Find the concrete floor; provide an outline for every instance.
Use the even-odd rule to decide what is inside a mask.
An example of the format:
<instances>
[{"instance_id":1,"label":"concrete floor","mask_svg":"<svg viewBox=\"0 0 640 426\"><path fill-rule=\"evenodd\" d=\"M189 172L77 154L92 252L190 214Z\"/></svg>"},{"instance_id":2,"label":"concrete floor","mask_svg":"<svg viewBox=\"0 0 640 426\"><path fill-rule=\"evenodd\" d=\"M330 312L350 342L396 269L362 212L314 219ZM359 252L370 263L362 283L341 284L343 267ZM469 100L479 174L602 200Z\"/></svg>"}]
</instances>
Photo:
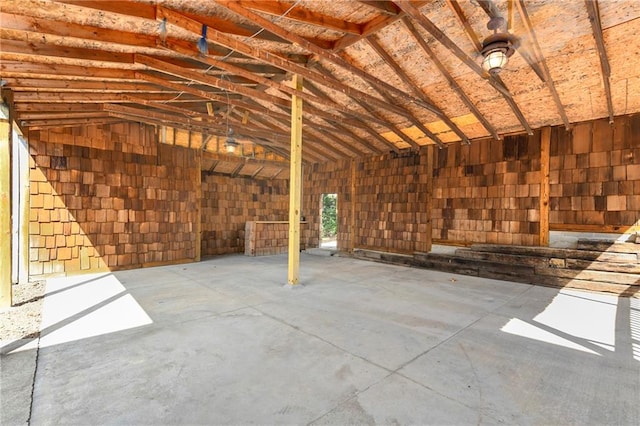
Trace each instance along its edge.
<instances>
[{"instance_id":1,"label":"concrete floor","mask_svg":"<svg viewBox=\"0 0 640 426\"><path fill-rule=\"evenodd\" d=\"M286 288L286 256L260 257L226 256L192 264L50 280L47 285L42 336L39 342L20 341L2 348L2 424L96 424L618 424L637 424L640 412L640 300L525 285L342 258L302 254L301 277L305 287L293 290Z\"/></svg>"}]
</instances>

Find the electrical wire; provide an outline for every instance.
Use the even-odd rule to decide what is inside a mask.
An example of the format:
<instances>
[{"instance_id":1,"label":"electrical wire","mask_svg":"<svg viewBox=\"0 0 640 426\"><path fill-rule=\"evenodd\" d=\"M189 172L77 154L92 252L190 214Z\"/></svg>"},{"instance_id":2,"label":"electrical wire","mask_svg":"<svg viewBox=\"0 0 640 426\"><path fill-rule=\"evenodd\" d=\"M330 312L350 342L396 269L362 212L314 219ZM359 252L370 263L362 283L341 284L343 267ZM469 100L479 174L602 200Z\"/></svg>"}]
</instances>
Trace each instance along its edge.
<instances>
[{"instance_id":1,"label":"electrical wire","mask_svg":"<svg viewBox=\"0 0 640 426\"><path fill-rule=\"evenodd\" d=\"M282 19L303 0L296 0L296 2L280 15L274 19L273 23L277 23ZM160 23L160 34L166 41L167 32L166 19ZM250 36L247 36L241 41L246 42L256 37L266 29L261 28ZM205 48L200 45L203 38L204 38L206 44L206 29L203 29L203 34L198 43L199 51L205 56L204 52ZM185 92L182 91L172 99L160 102L165 103L173 102L180 98ZM236 53L235 49L230 49L229 53L222 58L217 60L222 61L227 60L230 56ZM207 75L209 71L215 67L214 65L210 65L203 73ZM228 90L221 89L226 92L228 106L230 99ZM195 83L195 80L190 80L187 84L188 87ZM228 113L227 116L227 133L229 128L228 123ZM221 78L225 78L225 74L221 74Z\"/></svg>"}]
</instances>

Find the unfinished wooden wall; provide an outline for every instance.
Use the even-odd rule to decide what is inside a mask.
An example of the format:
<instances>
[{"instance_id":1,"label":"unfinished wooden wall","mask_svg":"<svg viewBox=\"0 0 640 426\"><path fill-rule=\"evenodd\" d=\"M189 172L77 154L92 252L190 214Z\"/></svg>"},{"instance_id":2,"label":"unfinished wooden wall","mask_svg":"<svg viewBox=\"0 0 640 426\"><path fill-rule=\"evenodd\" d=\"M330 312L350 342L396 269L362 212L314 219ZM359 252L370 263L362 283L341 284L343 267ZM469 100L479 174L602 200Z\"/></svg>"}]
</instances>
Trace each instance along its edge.
<instances>
[{"instance_id":1,"label":"unfinished wooden wall","mask_svg":"<svg viewBox=\"0 0 640 426\"><path fill-rule=\"evenodd\" d=\"M202 179L202 198L201 202L202 230L202 239L201 248L202 255L213 255L244 252L245 236L245 222L250 221L288 221L288 180L277 180L255 179L214 175L208 176L204 175Z\"/></svg>"},{"instance_id":2,"label":"unfinished wooden wall","mask_svg":"<svg viewBox=\"0 0 640 426\"><path fill-rule=\"evenodd\" d=\"M553 128L550 150L550 225L552 229L563 230L603 231L620 232L640 221L640 115L616 117L612 126L605 119L576 125L570 134L560 128Z\"/></svg>"},{"instance_id":3,"label":"unfinished wooden wall","mask_svg":"<svg viewBox=\"0 0 640 426\"><path fill-rule=\"evenodd\" d=\"M453 144L435 152L433 200L433 237L435 242L464 243L491 243L529 245L537 245L539 232L540 156L540 133L536 132L533 136L522 135L505 137L503 141L487 140L473 141L471 145Z\"/></svg>"},{"instance_id":4,"label":"unfinished wooden wall","mask_svg":"<svg viewBox=\"0 0 640 426\"><path fill-rule=\"evenodd\" d=\"M67 129L33 131L28 134L31 157L30 190L31 194L30 223L30 275L35 276L43 274L129 268L192 259L195 254L196 193L194 189L198 172L194 167L194 151L186 149L157 144L153 128L136 124L121 124Z\"/></svg>"}]
</instances>

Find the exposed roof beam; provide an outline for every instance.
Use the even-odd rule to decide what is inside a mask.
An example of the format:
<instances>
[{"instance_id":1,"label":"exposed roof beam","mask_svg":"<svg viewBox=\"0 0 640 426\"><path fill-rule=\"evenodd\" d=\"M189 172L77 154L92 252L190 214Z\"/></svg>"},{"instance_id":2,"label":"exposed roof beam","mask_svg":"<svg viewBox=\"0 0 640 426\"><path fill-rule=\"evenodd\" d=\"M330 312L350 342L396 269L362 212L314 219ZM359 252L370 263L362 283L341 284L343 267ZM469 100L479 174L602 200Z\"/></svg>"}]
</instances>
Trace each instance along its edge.
<instances>
[{"instance_id":1,"label":"exposed roof beam","mask_svg":"<svg viewBox=\"0 0 640 426\"><path fill-rule=\"evenodd\" d=\"M500 138L496 130L488 121L462 89L425 41L418 33L410 19L406 15L403 19L403 23L419 46L426 52L431 61L438 69L448 82L450 87L456 92L459 97L492 136L497 140Z\"/></svg>"},{"instance_id":2,"label":"exposed roof beam","mask_svg":"<svg viewBox=\"0 0 640 426\"><path fill-rule=\"evenodd\" d=\"M82 112L95 110L96 111L102 110L99 104L78 104L74 103L64 104L51 104L51 105L36 103L15 103L15 110L20 113L23 112L42 112L46 113L65 112Z\"/></svg>"},{"instance_id":3,"label":"exposed roof beam","mask_svg":"<svg viewBox=\"0 0 640 426\"><path fill-rule=\"evenodd\" d=\"M84 118L96 118L105 117L106 113L101 109L90 111L60 112L22 112L17 114L20 121L25 120L41 120L50 119L54 120L59 119Z\"/></svg>"},{"instance_id":4,"label":"exposed roof beam","mask_svg":"<svg viewBox=\"0 0 640 426\"><path fill-rule=\"evenodd\" d=\"M311 53L340 67L346 70L370 84L374 88L379 88L406 101L415 103L418 106L431 110L434 105L426 105L422 100L413 98L411 96L392 85L374 76L353 65L336 53L322 49L305 40L296 34L289 31L277 25L255 13L240 6L234 2L221 2L221 0L216 0L234 12L262 26L267 30L299 45ZM382 107L402 116L409 117L412 115L402 107L382 104Z\"/></svg>"},{"instance_id":5,"label":"exposed roof beam","mask_svg":"<svg viewBox=\"0 0 640 426\"><path fill-rule=\"evenodd\" d=\"M198 128L208 129L205 133L222 136L227 134L227 130L226 123L211 121L205 122L196 120L192 117L181 116L174 114L168 114L145 108L136 108L120 105L110 104L106 104L102 107L104 111L125 114L133 116L141 116L157 120L166 125L179 124L189 126L195 129ZM250 138L255 137L268 137L272 140L285 143L288 139L288 135L284 133L278 134L271 132L250 129L246 127L238 127L234 128L235 133L241 137L246 137Z\"/></svg>"},{"instance_id":6,"label":"exposed roof beam","mask_svg":"<svg viewBox=\"0 0 640 426\"><path fill-rule=\"evenodd\" d=\"M255 82L271 88L277 89L291 96L295 95L301 98L307 102L312 102L321 104L351 116L356 117L361 119L365 118L369 118L358 112L333 102L327 101L319 97L310 95L302 91L296 90L288 85L278 81L257 75L233 64L213 58L200 56L197 59L220 69L246 78ZM177 50L175 51L179 53L189 54L190 53Z\"/></svg>"},{"instance_id":7,"label":"exposed roof beam","mask_svg":"<svg viewBox=\"0 0 640 426\"><path fill-rule=\"evenodd\" d=\"M598 51L600 61L603 83L604 85L609 117L609 123L613 125L614 119L614 112L613 108L610 84L610 74L611 72L604 42L602 26L600 19L599 8L597 0L585 0L587 10L592 29L593 35L595 39Z\"/></svg>"},{"instance_id":8,"label":"exposed roof beam","mask_svg":"<svg viewBox=\"0 0 640 426\"><path fill-rule=\"evenodd\" d=\"M416 118L412 114L411 116L406 117L411 124L417 128L426 136L432 140L439 148L443 148L444 144L439 137L432 132L423 124ZM390 102L393 102L394 100L390 95L377 88L373 88L382 96ZM419 150L421 146L414 141L414 144L411 144L413 147ZM401 130L396 125L396 129Z\"/></svg>"},{"instance_id":9,"label":"exposed roof beam","mask_svg":"<svg viewBox=\"0 0 640 426\"><path fill-rule=\"evenodd\" d=\"M367 6L375 9L378 11L387 15L395 16L399 14L401 11L394 3L390 1L380 0L368 0L364 1L360 1L358 2Z\"/></svg>"},{"instance_id":10,"label":"exposed roof beam","mask_svg":"<svg viewBox=\"0 0 640 426\"><path fill-rule=\"evenodd\" d=\"M394 151L399 151L397 147L393 144L378 134L376 130L371 127L367 125L368 126L364 130L385 146ZM312 93L319 97L330 100L330 98L315 85L307 80L304 80L304 87ZM381 151L376 148L369 145L370 144L365 144L368 149L374 150L380 153ZM340 124L335 124L336 127L340 129L347 129ZM367 124L366 121L362 123Z\"/></svg>"},{"instance_id":11,"label":"exposed roof beam","mask_svg":"<svg viewBox=\"0 0 640 426\"><path fill-rule=\"evenodd\" d=\"M406 114L405 110L394 105L390 105L385 101L353 88L339 81L331 76L323 76L305 67L301 66L286 59L275 55L262 49L253 47L241 41L223 34L214 29L210 29L207 33L207 39L213 42L241 52L246 55L277 67L285 71L300 75L307 79L314 81L353 98L358 98L363 100L368 103L393 112L397 114ZM200 33L202 24L176 12L158 6L158 14L172 23L197 34ZM304 44L312 45L311 44L301 39ZM272 25L269 20L267 25Z\"/></svg>"},{"instance_id":12,"label":"exposed roof beam","mask_svg":"<svg viewBox=\"0 0 640 426\"><path fill-rule=\"evenodd\" d=\"M382 47L376 38L373 36L366 39L370 45L378 54L392 69L396 74L411 90L415 95L427 103L435 106L435 104L417 85L386 50ZM434 114L439 118L455 133L459 136L464 143L469 144L470 142L468 138L456 124L438 107L438 111ZM438 140L442 143L437 137L436 144Z\"/></svg>"},{"instance_id":13,"label":"exposed roof beam","mask_svg":"<svg viewBox=\"0 0 640 426\"><path fill-rule=\"evenodd\" d=\"M4 80L11 84L12 90L17 92L22 91L33 91L46 92L50 91L61 92L69 91L78 92L86 91L94 93L103 93L114 92L118 93L131 92L158 93L168 93L172 92L158 86L146 83L121 82L111 81L104 82L96 81L63 80L43 79L17 79L3 76Z\"/></svg>"},{"instance_id":14,"label":"exposed roof beam","mask_svg":"<svg viewBox=\"0 0 640 426\"><path fill-rule=\"evenodd\" d=\"M480 76L484 78L487 76L480 66L463 51L434 24L419 11L413 4L406 1L398 1L396 4L403 9L404 12L417 22L429 33L459 59ZM526 119L513 99L511 94L499 77L488 75L487 81L489 84L501 93L520 122L529 135L534 134Z\"/></svg>"},{"instance_id":15,"label":"exposed roof beam","mask_svg":"<svg viewBox=\"0 0 640 426\"><path fill-rule=\"evenodd\" d=\"M323 153L319 152L318 149L313 147L313 144L307 144L303 152L303 156L309 156L313 158L318 162L327 160ZM251 119L258 123L263 125L265 128L274 130L279 131L284 129L275 124L271 122L263 116L255 116ZM302 139L305 139L304 134ZM290 144L288 148L290 150Z\"/></svg>"},{"instance_id":16,"label":"exposed roof beam","mask_svg":"<svg viewBox=\"0 0 640 426\"><path fill-rule=\"evenodd\" d=\"M21 121L21 126L29 129L30 130L39 130L51 127L60 128L76 127L92 125L111 124L123 121L122 119L110 117L111 116L107 115L100 118L85 118L53 119Z\"/></svg>"},{"instance_id":17,"label":"exposed roof beam","mask_svg":"<svg viewBox=\"0 0 640 426\"><path fill-rule=\"evenodd\" d=\"M2 60L2 56L0 53L0 71L3 75L23 75L27 76L31 74L41 77L45 75L58 76L73 76L87 78L94 78L103 81L106 79L116 79L131 80L135 79L133 70L126 69L108 68L88 67L72 65L58 64L44 64L25 61L12 61Z\"/></svg>"},{"instance_id":18,"label":"exposed roof beam","mask_svg":"<svg viewBox=\"0 0 640 426\"><path fill-rule=\"evenodd\" d=\"M127 102L124 94L116 93L97 93L75 92L48 92L44 93L30 92L15 92L15 102L53 103L63 103L67 104L72 102L81 103L110 103ZM144 98L150 100L161 102L175 102L179 103L188 102L199 100L189 96L182 96L177 99L174 93L165 94L155 93L153 94L145 94Z\"/></svg>"},{"instance_id":19,"label":"exposed roof beam","mask_svg":"<svg viewBox=\"0 0 640 426\"><path fill-rule=\"evenodd\" d=\"M516 0L515 3L533 46L535 52L538 58L544 74L545 78L544 80L552 96L559 114L565 126L566 130L569 130L570 124L566 113L552 78L545 59L537 39L536 34L529 18L529 16L525 6L523 0Z\"/></svg>"},{"instance_id":20,"label":"exposed roof beam","mask_svg":"<svg viewBox=\"0 0 640 426\"><path fill-rule=\"evenodd\" d=\"M275 96L262 91L257 90L236 84L220 78L202 72L187 70L144 55L136 55L135 59L136 63L142 64L159 71L177 76L232 92L238 93L253 99L258 99L279 106L290 109L290 101L284 98ZM359 122L345 118L323 110L307 105L306 110L311 114L333 121L354 123L354 125L359 125ZM306 93L305 98L321 103L316 97L310 98Z\"/></svg>"},{"instance_id":21,"label":"exposed roof beam","mask_svg":"<svg viewBox=\"0 0 640 426\"><path fill-rule=\"evenodd\" d=\"M467 18L457 0L446 0L448 6L454 13L454 15L458 21L464 29L465 33L478 52L482 51L482 44L475 32L471 26Z\"/></svg>"},{"instance_id":22,"label":"exposed roof beam","mask_svg":"<svg viewBox=\"0 0 640 426\"><path fill-rule=\"evenodd\" d=\"M361 34L362 30L361 26L358 24L334 18L334 17L291 6L285 3L247 0L231 0L244 8L256 10L277 16L281 16L285 18L337 31L356 34ZM222 0L221 3L230 3L226 0Z\"/></svg>"},{"instance_id":23,"label":"exposed roof beam","mask_svg":"<svg viewBox=\"0 0 640 426\"><path fill-rule=\"evenodd\" d=\"M375 18L363 25L362 35L358 36L349 34L336 41L333 48L333 52L339 52L356 43L362 39L362 38L370 36L392 24L405 15L404 11L400 11L398 14L391 16L381 15ZM416 1L415 3L416 7L420 7L428 2L426 1Z\"/></svg>"},{"instance_id":24,"label":"exposed roof beam","mask_svg":"<svg viewBox=\"0 0 640 426\"><path fill-rule=\"evenodd\" d=\"M0 27L0 35L3 53L12 53L68 58L75 58L85 60L114 63L118 63L133 64L133 53L110 52L102 50L63 46L59 46L32 40L30 38L36 38L36 34L32 32L30 37L24 37L29 40L16 40L12 38L14 34L8 33L13 30L6 30Z\"/></svg>"}]
</instances>

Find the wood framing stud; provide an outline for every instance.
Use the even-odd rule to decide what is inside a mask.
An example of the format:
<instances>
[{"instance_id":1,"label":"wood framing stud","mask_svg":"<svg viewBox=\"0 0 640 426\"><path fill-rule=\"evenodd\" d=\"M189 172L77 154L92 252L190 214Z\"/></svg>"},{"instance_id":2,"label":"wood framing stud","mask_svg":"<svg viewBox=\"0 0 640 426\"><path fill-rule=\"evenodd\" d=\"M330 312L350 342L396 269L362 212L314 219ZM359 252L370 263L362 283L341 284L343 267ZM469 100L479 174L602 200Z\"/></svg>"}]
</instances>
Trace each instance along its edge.
<instances>
[{"instance_id":1,"label":"wood framing stud","mask_svg":"<svg viewBox=\"0 0 640 426\"><path fill-rule=\"evenodd\" d=\"M288 285L294 286L299 284L300 252L300 224L301 214L302 164L301 160L302 156L302 98L295 96L292 97L291 120L291 145L290 168L290 189L289 222L288 261ZM298 75L293 75L293 86L295 90L303 90L303 78Z\"/></svg>"},{"instance_id":2,"label":"wood framing stud","mask_svg":"<svg viewBox=\"0 0 640 426\"><path fill-rule=\"evenodd\" d=\"M8 119L0 117L0 309L7 308L12 305L12 243L11 220L11 140L10 134L11 130L11 125Z\"/></svg>"},{"instance_id":3,"label":"wood framing stud","mask_svg":"<svg viewBox=\"0 0 640 426\"><path fill-rule=\"evenodd\" d=\"M550 199L550 185L549 181L550 171L550 151L551 127L545 127L541 129L541 158L540 181L540 207L539 246L548 246L549 242L549 221Z\"/></svg>"}]
</instances>

